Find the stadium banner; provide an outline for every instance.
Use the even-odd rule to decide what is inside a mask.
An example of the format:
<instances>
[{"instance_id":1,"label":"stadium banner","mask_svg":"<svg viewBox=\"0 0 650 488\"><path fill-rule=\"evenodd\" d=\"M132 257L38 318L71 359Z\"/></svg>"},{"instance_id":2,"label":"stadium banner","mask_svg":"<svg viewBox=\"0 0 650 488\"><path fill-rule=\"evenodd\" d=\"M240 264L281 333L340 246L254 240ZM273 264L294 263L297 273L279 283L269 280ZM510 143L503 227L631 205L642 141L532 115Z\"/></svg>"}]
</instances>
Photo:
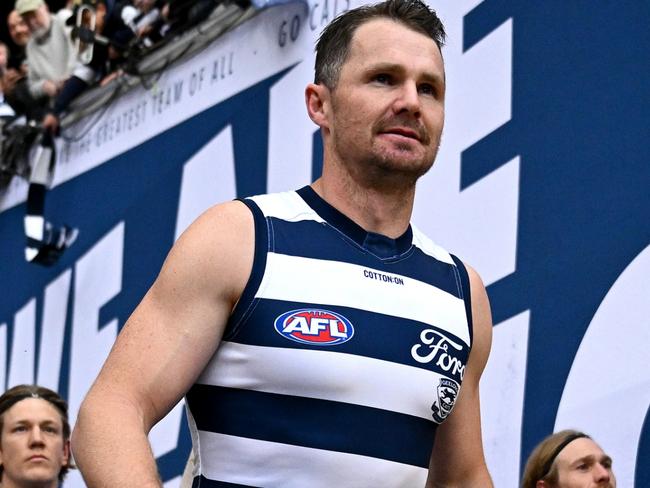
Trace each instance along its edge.
<instances>
[{"instance_id":1,"label":"stadium banner","mask_svg":"<svg viewBox=\"0 0 650 488\"><path fill-rule=\"evenodd\" d=\"M481 274L490 296L494 323L493 349L481 385L483 436L487 462L497 487L517 487L524 461L538 440L555 430L571 427L589 432L612 456L619 487L650 487L650 371L647 351L650 346L650 197L650 151L645 135L650 108L647 24L650 4L644 3L540 2L498 2L494 0L431 0L446 26L448 42L444 50L447 84L445 129L436 165L419 183L413 222L439 244L460 256ZM58 390L70 402L72 419L123 325L152 282L175 239L206 207L234 198L301 187L319 176L322 166L322 141L304 106L304 87L313 77L314 43L323 27L337 15L362 3L351 0L311 0L267 8L191 57L178 62L65 130L56 143L58 158L44 213L47 220L79 229L77 240L51 268L24 261L27 183L16 177L0 193L0 384L6 388L21 383L37 383ZM182 402L149 434L165 487L177 487L191 447ZM65 487L84 486L77 471L66 480Z\"/></svg>"}]
</instances>

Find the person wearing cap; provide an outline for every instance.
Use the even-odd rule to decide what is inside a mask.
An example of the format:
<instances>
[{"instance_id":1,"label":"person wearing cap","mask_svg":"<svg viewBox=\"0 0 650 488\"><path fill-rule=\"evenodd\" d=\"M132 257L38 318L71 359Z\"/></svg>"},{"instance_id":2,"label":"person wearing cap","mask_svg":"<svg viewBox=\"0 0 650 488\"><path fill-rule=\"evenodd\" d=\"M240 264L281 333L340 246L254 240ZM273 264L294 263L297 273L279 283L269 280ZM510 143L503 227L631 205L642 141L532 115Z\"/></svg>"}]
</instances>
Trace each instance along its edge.
<instances>
[{"instance_id":1,"label":"person wearing cap","mask_svg":"<svg viewBox=\"0 0 650 488\"><path fill-rule=\"evenodd\" d=\"M595 441L585 433L574 430L563 430L547 437L536 446L527 461L522 479L521 488L616 488L616 481L612 468L612 460Z\"/></svg>"},{"instance_id":2,"label":"person wearing cap","mask_svg":"<svg viewBox=\"0 0 650 488\"><path fill-rule=\"evenodd\" d=\"M74 68L76 60L76 52L67 27L61 17L51 14L43 0L16 0L15 9L22 17L30 31L31 37L26 46L26 54L29 65L28 82L30 93L36 98L44 96L53 97L58 93L64 82L70 75Z\"/></svg>"},{"instance_id":3,"label":"person wearing cap","mask_svg":"<svg viewBox=\"0 0 650 488\"><path fill-rule=\"evenodd\" d=\"M18 385L6 391L0 398L0 487L5 488L56 488L63 479L70 468L74 468L70 456L70 429L67 403L55 391L36 385Z\"/></svg>"}]
</instances>

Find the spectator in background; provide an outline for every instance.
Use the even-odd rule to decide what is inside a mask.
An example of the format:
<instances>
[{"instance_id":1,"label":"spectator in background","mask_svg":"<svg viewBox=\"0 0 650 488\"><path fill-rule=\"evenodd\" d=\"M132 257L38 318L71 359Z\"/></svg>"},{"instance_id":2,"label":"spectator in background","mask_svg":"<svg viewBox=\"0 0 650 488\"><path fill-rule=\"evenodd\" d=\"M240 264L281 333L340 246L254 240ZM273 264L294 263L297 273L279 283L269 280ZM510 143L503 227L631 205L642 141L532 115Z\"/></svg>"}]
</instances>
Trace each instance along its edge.
<instances>
[{"instance_id":1,"label":"spectator in background","mask_svg":"<svg viewBox=\"0 0 650 488\"><path fill-rule=\"evenodd\" d=\"M47 130L57 131L61 114L66 111L71 101L90 86L102 80L111 73L115 73L116 63L120 58L121 54L134 34L130 28L126 26L119 11L111 0L80 0L77 5L68 23L75 24L78 9L82 7L89 7L95 12L95 26L94 31L89 30L90 25L89 18L85 18L80 27L86 32L82 36L76 26L73 30L73 36L79 36L82 40L86 37L100 37L103 41L86 44L81 53L83 57L85 49L92 50L92 57L86 65L78 61L71 76L67 79L56 97L53 107L44 118L43 125Z\"/></svg>"},{"instance_id":2,"label":"spectator in background","mask_svg":"<svg viewBox=\"0 0 650 488\"><path fill-rule=\"evenodd\" d=\"M26 56L25 49L30 37L29 28L16 10L12 10L7 17L7 25L9 34L15 46L12 50L11 56L8 63L10 68L19 69L25 67Z\"/></svg>"},{"instance_id":3,"label":"spectator in background","mask_svg":"<svg viewBox=\"0 0 650 488\"><path fill-rule=\"evenodd\" d=\"M0 119L7 119L15 117L15 112L11 107L6 101L4 95L4 85L1 80L3 77L4 79L4 74L7 70L7 66L9 55L9 51L7 45L1 42L0 43L0 74L2 77L0 80Z\"/></svg>"},{"instance_id":4,"label":"spectator in background","mask_svg":"<svg viewBox=\"0 0 650 488\"><path fill-rule=\"evenodd\" d=\"M18 385L5 392L0 398L0 483L3 488L56 488L71 467L69 441L70 435L70 426L68 421L67 404L57 393L46 388L34 385Z\"/></svg>"},{"instance_id":5,"label":"spectator in background","mask_svg":"<svg viewBox=\"0 0 650 488\"><path fill-rule=\"evenodd\" d=\"M43 117L48 97L34 98L29 89L27 77L28 71L28 64L26 58L26 46L30 37L29 28L17 11L13 9L7 17L7 24L9 33L14 45L10 52L8 67L0 79L5 99L17 116L25 114L28 119L39 120Z\"/></svg>"},{"instance_id":6,"label":"spectator in background","mask_svg":"<svg viewBox=\"0 0 650 488\"><path fill-rule=\"evenodd\" d=\"M612 459L604 452L602 448L587 435L581 432L573 430L564 430L547 437L535 447L526 464L521 486L523 488L588 488L592 487L607 488L616 488L616 481L612 468Z\"/></svg>"},{"instance_id":7,"label":"spectator in background","mask_svg":"<svg viewBox=\"0 0 650 488\"><path fill-rule=\"evenodd\" d=\"M211 0L165 0L162 9L162 14L166 24L163 30L165 36L173 35L199 23L209 17L218 4L218 2Z\"/></svg>"},{"instance_id":8,"label":"spectator in background","mask_svg":"<svg viewBox=\"0 0 650 488\"><path fill-rule=\"evenodd\" d=\"M132 5L124 4L122 17L127 25L131 28L144 47L148 48L162 40L162 32L165 22L161 11L166 3L164 0L133 0Z\"/></svg>"},{"instance_id":9,"label":"spectator in background","mask_svg":"<svg viewBox=\"0 0 650 488\"><path fill-rule=\"evenodd\" d=\"M71 74L76 62L76 52L69 33L64 21L60 16L52 15L43 0L17 0L15 6L16 11L22 16L30 31L31 37L26 47L27 60L29 64L28 84L31 95L36 98L44 96L55 97L59 92L64 82Z\"/></svg>"}]
</instances>

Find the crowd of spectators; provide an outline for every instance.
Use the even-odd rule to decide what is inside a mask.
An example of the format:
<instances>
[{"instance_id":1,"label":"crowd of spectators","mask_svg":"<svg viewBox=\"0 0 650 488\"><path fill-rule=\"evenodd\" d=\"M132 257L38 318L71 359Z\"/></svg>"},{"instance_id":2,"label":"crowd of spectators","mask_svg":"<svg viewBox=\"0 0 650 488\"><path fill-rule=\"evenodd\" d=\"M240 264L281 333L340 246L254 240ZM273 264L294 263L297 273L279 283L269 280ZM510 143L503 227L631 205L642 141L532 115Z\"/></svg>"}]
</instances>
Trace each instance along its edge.
<instances>
[{"instance_id":1,"label":"crowd of spectators","mask_svg":"<svg viewBox=\"0 0 650 488\"><path fill-rule=\"evenodd\" d=\"M65 6L54 11L44 0L15 0L14 8L6 17L9 39L0 39L0 119L9 120L24 116L27 121L32 121L55 133L58 129L60 118L67 110L72 100L89 87L105 84L131 69L137 61L184 29L206 18L222 0L69 0Z\"/></svg>"}]
</instances>

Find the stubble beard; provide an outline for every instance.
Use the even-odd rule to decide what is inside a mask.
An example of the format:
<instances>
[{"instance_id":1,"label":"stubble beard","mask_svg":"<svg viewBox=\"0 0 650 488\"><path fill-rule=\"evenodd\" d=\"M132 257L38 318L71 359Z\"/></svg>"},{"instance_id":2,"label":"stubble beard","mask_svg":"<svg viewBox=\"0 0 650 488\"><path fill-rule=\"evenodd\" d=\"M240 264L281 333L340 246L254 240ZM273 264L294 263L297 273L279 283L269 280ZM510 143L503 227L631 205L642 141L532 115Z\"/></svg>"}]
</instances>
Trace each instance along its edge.
<instances>
[{"instance_id":1,"label":"stubble beard","mask_svg":"<svg viewBox=\"0 0 650 488\"><path fill-rule=\"evenodd\" d=\"M427 173L432 166L436 157L440 140L440 134L432 136L423 124L408 114L392 114L376 121L370 128L370 136L369 147L365 147L364 141L356 141L352 136L335 137L332 142L337 158L353 179L363 186L382 188L387 190L412 189L420 177ZM381 133L398 127L409 129L417 134L417 141L392 142L389 148L377 138ZM334 124L340 128L342 134L351 129L348 121L339 120ZM424 154L418 159L414 153L414 146L424 148ZM336 112L337 102L331 101ZM431 146L433 138L433 150L428 150Z\"/></svg>"},{"instance_id":2,"label":"stubble beard","mask_svg":"<svg viewBox=\"0 0 650 488\"><path fill-rule=\"evenodd\" d=\"M340 140L335 142L335 148L341 160L354 180L366 186L389 190L410 189L414 187L418 179L429 171L435 161L438 146L437 142L433 151L427 151L418 159L413 153L413 143L395 144L390 147L386 147L374 139L365 154L359 151L351 151L345 149L353 145L355 141L348 141L342 145ZM373 135L379 133L373 131Z\"/></svg>"}]
</instances>

